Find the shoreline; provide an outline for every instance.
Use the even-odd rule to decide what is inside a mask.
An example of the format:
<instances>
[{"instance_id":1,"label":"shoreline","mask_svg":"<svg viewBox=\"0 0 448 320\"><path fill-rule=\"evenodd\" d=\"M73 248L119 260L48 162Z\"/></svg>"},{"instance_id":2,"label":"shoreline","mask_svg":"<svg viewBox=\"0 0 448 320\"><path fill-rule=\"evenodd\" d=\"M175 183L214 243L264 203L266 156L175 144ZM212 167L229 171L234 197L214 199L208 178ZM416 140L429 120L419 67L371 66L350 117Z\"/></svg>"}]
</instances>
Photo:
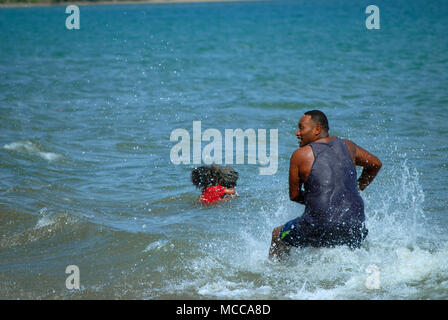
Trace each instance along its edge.
<instances>
[{"instance_id":1,"label":"shoreline","mask_svg":"<svg viewBox=\"0 0 448 320\"><path fill-rule=\"evenodd\" d=\"M38 7L63 6L75 5L79 6L100 5L113 5L136 4L161 4L196 3L204 3L233 2L237 2L260 1L258 0L140 0L142 1L134 0L127 1L125 0L113 0L109 1L83 1L63 2L55 3L51 2L29 3L12 2L10 3L0 3L0 8L15 8Z\"/></svg>"}]
</instances>

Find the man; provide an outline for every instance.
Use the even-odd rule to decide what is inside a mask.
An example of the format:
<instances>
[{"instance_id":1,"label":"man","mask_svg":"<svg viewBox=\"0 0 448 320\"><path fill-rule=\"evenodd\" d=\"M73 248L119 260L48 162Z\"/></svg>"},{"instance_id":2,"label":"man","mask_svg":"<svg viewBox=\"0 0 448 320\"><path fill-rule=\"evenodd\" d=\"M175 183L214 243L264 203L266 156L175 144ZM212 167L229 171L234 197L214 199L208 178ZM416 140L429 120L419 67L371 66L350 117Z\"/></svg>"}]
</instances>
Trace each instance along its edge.
<instances>
[{"instance_id":1,"label":"man","mask_svg":"<svg viewBox=\"0 0 448 320\"><path fill-rule=\"evenodd\" d=\"M324 113L318 110L313 110L305 113L299 122L296 134L300 147L294 151L290 159L289 180L289 190L290 200L306 205L303 215L273 230L269 257L280 259L288 255L291 246L298 247L312 246L317 247L332 247L338 245L347 245L351 248L358 248L367 235L368 231L365 227L364 204L358 190L364 190L374 179L381 168L382 164L380 160L372 154L357 145L352 141L329 136L329 127L327 118ZM362 173L357 180L356 165L364 167Z\"/></svg>"}]
</instances>

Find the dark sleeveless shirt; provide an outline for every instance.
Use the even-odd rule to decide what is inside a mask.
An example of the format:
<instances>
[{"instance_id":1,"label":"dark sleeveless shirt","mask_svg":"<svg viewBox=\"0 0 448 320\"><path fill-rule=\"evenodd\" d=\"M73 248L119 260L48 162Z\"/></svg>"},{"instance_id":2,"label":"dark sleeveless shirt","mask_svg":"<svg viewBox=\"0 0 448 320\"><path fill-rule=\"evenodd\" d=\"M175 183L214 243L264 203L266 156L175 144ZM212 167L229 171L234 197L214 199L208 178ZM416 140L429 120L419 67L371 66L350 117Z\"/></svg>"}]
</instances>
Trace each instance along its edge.
<instances>
[{"instance_id":1,"label":"dark sleeveless shirt","mask_svg":"<svg viewBox=\"0 0 448 320\"><path fill-rule=\"evenodd\" d=\"M309 144L312 148L315 159L308 179L304 185L305 191L304 197L305 201L305 209L304 213L300 218L301 229L310 236L316 236L320 237L324 233L338 234L357 233L364 234L368 231L364 228L365 215L364 214L364 204L357 188L357 176L356 169L350 156L349 151L345 143L342 139L335 137L332 141L325 143L320 143L316 142Z\"/></svg>"}]
</instances>

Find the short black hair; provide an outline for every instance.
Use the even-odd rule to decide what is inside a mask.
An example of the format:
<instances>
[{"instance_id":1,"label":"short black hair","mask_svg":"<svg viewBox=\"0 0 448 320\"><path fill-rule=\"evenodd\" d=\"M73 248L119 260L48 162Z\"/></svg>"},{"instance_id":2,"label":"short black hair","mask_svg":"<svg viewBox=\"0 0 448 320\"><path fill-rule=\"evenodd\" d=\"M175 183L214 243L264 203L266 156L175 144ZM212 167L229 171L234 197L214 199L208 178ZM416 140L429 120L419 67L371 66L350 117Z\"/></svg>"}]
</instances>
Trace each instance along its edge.
<instances>
[{"instance_id":1,"label":"short black hair","mask_svg":"<svg viewBox=\"0 0 448 320\"><path fill-rule=\"evenodd\" d=\"M308 115L311 116L311 120L322 127L322 128L328 132L329 131L329 127L328 120L326 116L322 111L318 110L312 110L304 113L304 115Z\"/></svg>"}]
</instances>

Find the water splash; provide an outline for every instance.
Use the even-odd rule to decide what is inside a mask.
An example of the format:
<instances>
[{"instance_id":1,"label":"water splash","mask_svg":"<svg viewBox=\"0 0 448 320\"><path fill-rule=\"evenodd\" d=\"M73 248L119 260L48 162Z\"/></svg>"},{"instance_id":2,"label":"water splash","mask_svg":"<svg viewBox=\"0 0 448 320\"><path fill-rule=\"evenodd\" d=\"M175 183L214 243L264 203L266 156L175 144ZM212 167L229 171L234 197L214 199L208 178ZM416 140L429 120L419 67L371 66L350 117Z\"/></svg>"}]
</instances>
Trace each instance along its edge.
<instances>
[{"instance_id":1,"label":"water splash","mask_svg":"<svg viewBox=\"0 0 448 320\"><path fill-rule=\"evenodd\" d=\"M411 167L405 159L382 172L383 178L375 181L377 186L370 191L362 194L366 205L366 224L370 231L367 240L359 250L351 250L345 247L292 249L290 258L283 264L270 263L267 258L271 232L279 217L289 215L288 205L283 205L285 198L279 201L277 210L272 211L251 212L252 219L231 227L235 233L220 237L219 243L209 241L200 246L203 252L194 258L185 262L178 270L190 274L188 278L172 284L164 289L187 293L194 298L204 298L245 299L249 298L278 299L411 299L447 297L448 279L448 244L440 244L437 248L432 245L432 233L430 224L425 223L423 204L425 198L423 190L419 182L419 172ZM235 223L228 220L220 226L216 229L225 228L225 223ZM445 289L445 293L439 293L441 284ZM377 286L368 285L373 281Z\"/></svg>"}]
</instances>

